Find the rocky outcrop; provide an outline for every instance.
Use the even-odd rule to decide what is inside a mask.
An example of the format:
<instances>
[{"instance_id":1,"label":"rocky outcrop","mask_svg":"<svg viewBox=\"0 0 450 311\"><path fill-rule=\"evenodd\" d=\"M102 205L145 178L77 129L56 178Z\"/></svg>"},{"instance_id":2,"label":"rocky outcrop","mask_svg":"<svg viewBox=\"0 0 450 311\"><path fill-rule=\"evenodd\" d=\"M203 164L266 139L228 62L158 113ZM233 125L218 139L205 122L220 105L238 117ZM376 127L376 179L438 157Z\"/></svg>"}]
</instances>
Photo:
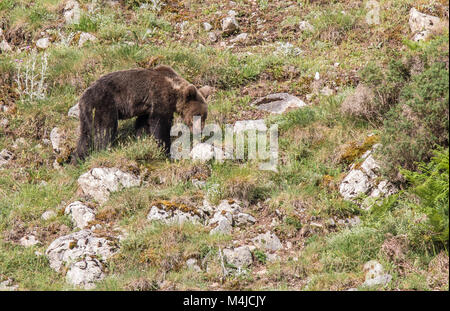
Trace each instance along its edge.
<instances>
[{"instance_id":1,"label":"rocky outcrop","mask_svg":"<svg viewBox=\"0 0 450 311\"><path fill-rule=\"evenodd\" d=\"M64 267L68 268L66 279L68 282L76 286L81 286L86 289L90 289L95 287L95 282L100 280L105 276L102 262L114 255L118 250L116 239L108 237L96 237L91 230L82 230L77 232L64 236L58 238L50 244L45 253L49 261L51 268L58 272L62 271Z\"/></svg>"},{"instance_id":2,"label":"rocky outcrop","mask_svg":"<svg viewBox=\"0 0 450 311\"><path fill-rule=\"evenodd\" d=\"M148 215L147 216L147 220L152 221L161 221L165 223L172 224L182 224L186 222L196 223L199 224L203 224L205 220L205 215L202 210L189 207L185 205L181 204L176 204L169 202L160 202L160 203L153 205Z\"/></svg>"},{"instance_id":3,"label":"rocky outcrop","mask_svg":"<svg viewBox=\"0 0 450 311\"><path fill-rule=\"evenodd\" d=\"M138 186L140 185L140 178L132 174L124 172L116 168L94 168L79 177L78 183L84 194L88 195L100 203L103 203L107 201L111 193L127 188Z\"/></svg>"},{"instance_id":4,"label":"rocky outcrop","mask_svg":"<svg viewBox=\"0 0 450 311\"><path fill-rule=\"evenodd\" d=\"M188 222L204 225L211 227L210 234L231 234L234 227L241 227L251 225L255 223L256 219L251 215L241 212L241 206L236 201L223 200L216 206L211 205L207 200L204 200L203 205L197 207L193 207L182 204L175 203L167 201L160 201L152 205L147 217L148 221L161 221L170 224L180 224Z\"/></svg>"},{"instance_id":5,"label":"rocky outcrop","mask_svg":"<svg viewBox=\"0 0 450 311\"><path fill-rule=\"evenodd\" d=\"M353 164L350 171L341 183L339 189L340 193L344 198L346 200L352 201L357 197L363 195L368 195L368 197L374 199L387 196L394 194L397 190L393 184L386 180L379 180L380 175L379 172L380 166L373 156L373 150L381 146L378 144L373 147L373 149L366 152L362 157L363 162L358 165ZM363 205L364 208L370 208L373 202L368 198Z\"/></svg>"},{"instance_id":6,"label":"rocky outcrop","mask_svg":"<svg viewBox=\"0 0 450 311\"><path fill-rule=\"evenodd\" d=\"M285 112L289 109L295 109L303 107L307 105L301 100L295 96L291 95L287 93L277 93L271 94L260 98L251 103L251 105L256 107L261 110L276 114L281 114Z\"/></svg>"},{"instance_id":7,"label":"rocky outcrop","mask_svg":"<svg viewBox=\"0 0 450 311\"><path fill-rule=\"evenodd\" d=\"M105 273L103 271L103 266L101 262L95 258L88 257L75 263L71 265L66 275L66 281L71 284L86 289L92 289L96 287L95 282L102 280L105 276Z\"/></svg>"}]
</instances>

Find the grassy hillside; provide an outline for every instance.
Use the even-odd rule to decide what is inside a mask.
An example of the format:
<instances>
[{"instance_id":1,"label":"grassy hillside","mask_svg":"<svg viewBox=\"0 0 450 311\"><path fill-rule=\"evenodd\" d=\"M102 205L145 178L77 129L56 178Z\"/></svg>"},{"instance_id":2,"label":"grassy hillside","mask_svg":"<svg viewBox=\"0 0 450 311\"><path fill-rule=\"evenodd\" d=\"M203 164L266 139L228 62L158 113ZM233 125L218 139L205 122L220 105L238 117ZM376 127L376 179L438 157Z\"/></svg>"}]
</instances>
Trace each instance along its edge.
<instances>
[{"instance_id":1,"label":"grassy hillside","mask_svg":"<svg viewBox=\"0 0 450 311\"><path fill-rule=\"evenodd\" d=\"M448 0L380 0L380 23L371 25L366 22L367 10L364 1L245 1L191 0L150 1L138 0L108 1L79 1L80 17L77 23L66 23L64 16L66 2L57 0L2 0L0 4L0 41L6 41L13 51L0 51L0 148L11 151L14 157L0 168L0 282L9 278L21 290L55 290L74 289L65 280L64 274L52 270L44 253L50 243L58 237L77 230L63 209L75 200L87 201L76 182L80 175L95 167L116 167L140 176L145 181L142 185L113 193L106 203L88 201L96 211L96 222L102 225L99 234L110 235L119 227L129 235L120 242L120 251L106 262L106 278L96 284L98 290L223 290L227 289L278 290L344 290L362 287L365 278L364 263L376 259L393 278L387 285L371 287L380 290L448 290L448 28L442 26L426 40L414 43L408 21L411 7L448 22ZM208 123L231 124L239 120L265 119L269 124L279 124L279 163L277 172L259 170L257 161L196 162L191 160L171 161L163 157L151 137L136 139L133 135L133 120L120 121L118 141L107 150L92 154L86 161L76 166L64 163L76 145L79 121L67 113L88 86L102 75L113 71L138 67L149 68L159 64L169 65L196 86L210 85L215 89L208 101ZM225 235L210 235L207 227L193 224L167 225L148 221L146 217L152 205L164 199L176 205L199 206L205 199L215 205L222 200L236 200L257 222ZM340 196L339 186L353 164L358 165L361 156L379 141L383 146L375 153L382 165L383 173L400 191L368 210ZM278 236L284 247L273 256L258 248L252 250L253 263L242 273L223 274L222 249L248 244L256 236L269 230ZM285 91L305 101L309 106L278 115L262 112L249 104L258 97ZM370 85L375 94L364 113L352 114L343 108L343 102L354 93L359 83ZM226 35L221 33L221 20L233 9L241 29L236 34ZM26 68L32 68L35 61L36 88L27 93L24 85ZM57 126L63 135L60 153L53 150L49 134ZM32 233L41 243L31 247L19 246L20 238ZM186 261L195 257L201 264L201 271L187 268ZM218 40L213 42L202 25L207 21ZM79 45L83 32L95 36L95 40ZM35 46L40 38L49 38L49 47L42 49ZM56 211L56 217L44 221L40 216L47 210ZM230 42L240 33L248 33L244 42ZM313 27L302 30L298 25L306 20ZM194 180L205 181L199 187Z\"/></svg>"}]
</instances>

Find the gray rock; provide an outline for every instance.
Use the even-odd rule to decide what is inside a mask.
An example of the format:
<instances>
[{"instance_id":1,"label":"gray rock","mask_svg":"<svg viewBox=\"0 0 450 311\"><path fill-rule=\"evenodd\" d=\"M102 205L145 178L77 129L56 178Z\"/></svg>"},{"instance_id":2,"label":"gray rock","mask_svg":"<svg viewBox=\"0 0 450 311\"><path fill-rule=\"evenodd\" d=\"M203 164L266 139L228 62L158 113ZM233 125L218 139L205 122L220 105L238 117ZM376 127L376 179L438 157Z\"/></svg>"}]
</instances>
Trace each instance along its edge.
<instances>
[{"instance_id":1,"label":"gray rock","mask_svg":"<svg viewBox=\"0 0 450 311\"><path fill-rule=\"evenodd\" d=\"M260 110L267 111L276 114L283 114L286 110L294 108L295 109L300 108L306 106L304 102L295 96L291 95L287 93L277 93L271 94L260 98L256 100L251 103L252 106L256 106Z\"/></svg>"},{"instance_id":2,"label":"gray rock","mask_svg":"<svg viewBox=\"0 0 450 311\"><path fill-rule=\"evenodd\" d=\"M256 237L252 240L257 246L259 248L270 251L276 251L282 248L282 245L279 239L275 234L269 231L264 234L261 234Z\"/></svg>"},{"instance_id":3,"label":"gray rock","mask_svg":"<svg viewBox=\"0 0 450 311\"><path fill-rule=\"evenodd\" d=\"M212 42L216 42L218 40L217 35L213 32L209 32L208 35L209 40Z\"/></svg>"},{"instance_id":4,"label":"gray rock","mask_svg":"<svg viewBox=\"0 0 450 311\"><path fill-rule=\"evenodd\" d=\"M210 235L219 233L220 234L231 234L232 230L232 214L229 212L221 211L217 211L214 215L212 219L211 218L208 224L211 226L215 227L210 231Z\"/></svg>"},{"instance_id":5,"label":"gray rock","mask_svg":"<svg viewBox=\"0 0 450 311\"><path fill-rule=\"evenodd\" d=\"M46 38L42 38L36 41L36 47L40 49L44 50L48 48L50 44L50 42L49 38L45 37Z\"/></svg>"},{"instance_id":6,"label":"gray rock","mask_svg":"<svg viewBox=\"0 0 450 311\"><path fill-rule=\"evenodd\" d=\"M246 33L242 33L238 35L234 38L230 40L230 43L243 43L247 42L248 38L248 34Z\"/></svg>"},{"instance_id":7,"label":"gray rock","mask_svg":"<svg viewBox=\"0 0 450 311\"><path fill-rule=\"evenodd\" d=\"M95 258L86 258L70 265L70 267L66 275L66 281L71 284L86 289L92 289L96 287L95 282L102 280L105 276L105 273L103 271L103 266L101 262Z\"/></svg>"},{"instance_id":8,"label":"gray rock","mask_svg":"<svg viewBox=\"0 0 450 311\"><path fill-rule=\"evenodd\" d=\"M360 195L365 194L369 194L371 198L376 198L383 197L394 194L397 190L395 186L387 180L377 181L379 176L380 164L375 159L372 154L374 149L379 148L378 144L368 151L362 156L363 162L358 169L355 168L351 170L342 182L339 189L342 196L347 200L351 200ZM369 209L373 199L365 202L364 205ZM351 167L355 167L354 163Z\"/></svg>"},{"instance_id":9,"label":"gray rock","mask_svg":"<svg viewBox=\"0 0 450 311\"><path fill-rule=\"evenodd\" d=\"M79 103L77 103L77 104L70 108L68 112L68 116L71 117L78 119L79 119L80 110L79 105Z\"/></svg>"},{"instance_id":10,"label":"gray rock","mask_svg":"<svg viewBox=\"0 0 450 311\"><path fill-rule=\"evenodd\" d=\"M361 194L365 194L370 188L370 182L368 176L360 170L356 169L349 172L349 173L344 179L341 184L339 189L340 193L346 200L350 200L356 197Z\"/></svg>"},{"instance_id":11,"label":"gray rock","mask_svg":"<svg viewBox=\"0 0 450 311\"><path fill-rule=\"evenodd\" d=\"M207 32L211 31L213 27L210 23L206 22L204 22L203 25L204 30Z\"/></svg>"},{"instance_id":12,"label":"gray rock","mask_svg":"<svg viewBox=\"0 0 450 311\"><path fill-rule=\"evenodd\" d=\"M90 230L86 230L86 229L60 237L55 240L50 244L45 253L49 261L51 268L58 272L62 270L63 266L69 266L87 257L87 256L94 257L104 260L108 259L118 251L118 247L116 243L115 239L109 238L98 237Z\"/></svg>"},{"instance_id":13,"label":"gray rock","mask_svg":"<svg viewBox=\"0 0 450 311\"><path fill-rule=\"evenodd\" d=\"M128 173L122 171L117 168L94 168L79 177L78 183L83 191L83 193L92 197L101 204L108 200L110 193L118 191L127 188L138 186L140 185L140 178Z\"/></svg>"},{"instance_id":14,"label":"gray rock","mask_svg":"<svg viewBox=\"0 0 450 311\"><path fill-rule=\"evenodd\" d=\"M71 216L72 220L78 228L83 229L89 226L89 222L93 221L95 218L95 211L91 208L85 205L81 202L79 201L75 201L67 206L65 209L65 214Z\"/></svg>"},{"instance_id":15,"label":"gray rock","mask_svg":"<svg viewBox=\"0 0 450 311\"><path fill-rule=\"evenodd\" d=\"M9 124L9 120L5 118L4 118L0 120L0 127L2 128L6 128Z\"/></svg>"},{"instance_id":16,"label":"gray rock","mask_svg":"<svg viewBox=\"0 0 450 311\"><path fill-rule=\"evenodd\" d=\"M435 28L440 22L440 18L422 13L418 11L414 8L411 8L409 16L409 25L412 33L414 33L426 30L430 31L431 30Z\"/></svg>"},{"instance_id":17,"label":"gray rock","mask_svg":"<svg viewBox=\"0 0 450 311\"><path fill-rule=\"evenodd\" d=\"M253 261L251 252L249 247L247 246L243 246L232 249L224 249L223 252L224 257L227 263L231 264L237 268L243 268L247 267L251 265Z\"/></svg>"},{"instance_id":18,"label":"gray rock","mask_svg":"<svg viewBox=\"0 0 450 311\"><path fill-rule=\"evenodd\" d=\"M256 221L256 219L252 216L248 214L244 213L238 213L238 214L233 216L234 226L242 226L254 224Z\"/></svg>"},{"instance_id":19,"label":"gray rock","mask_svg":"<svg viewBox=\"0 0 450 311\"><path fill-rule=\"evenodd\" d=\"M238 31L239 29L239 25L235 17L236 16L228 16L223 19L221 24L223 33L228 35Z\"/></svg>"},{"instance_id":20,"label":"gray rock","mask_svg":"<svg viewBox=\"0 0 450 311\"><path fill-rule=\"evenodd\" d=\"M297 56L301 54L302 52L301 48L295 47L291 43L287 42L277 42L277 47L275 53L275 54L279 54L287 56Z\"/></svg>"},{"instance_id":21,"label":"gray rock","mask_svg":"<svg viewBox=\"0 0 450 311\"><path fill-rule=\"evenodd\" d=\"M57 216L57 215L54 211L50 210L46 211L41 215L41 217L43 220L48 220Z\"/></svg>"}]
</instances>

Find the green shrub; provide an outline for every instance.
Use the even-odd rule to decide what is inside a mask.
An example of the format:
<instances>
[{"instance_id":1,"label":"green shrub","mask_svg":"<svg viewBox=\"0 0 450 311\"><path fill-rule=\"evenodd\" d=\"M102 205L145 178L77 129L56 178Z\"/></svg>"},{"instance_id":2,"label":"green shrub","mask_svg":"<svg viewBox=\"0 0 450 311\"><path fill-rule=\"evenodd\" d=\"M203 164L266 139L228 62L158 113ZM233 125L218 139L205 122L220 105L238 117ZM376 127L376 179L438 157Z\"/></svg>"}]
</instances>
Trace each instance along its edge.
<instances>
[{"instance_id":1,"label":"green shrub","mask_svg":"<svg viewBox=\"0 0 450 311\"><path fill-rule=\"evenodd\" d=\"M449 85L448 70L443 63L435 63L422 73L413 77L401 92L398 105L390 110L384 123L385 127L382 137L382 156L386 163L385 170L391 178L398 179L396 173L399 166L405 169L416 170L416 162L428 160L432 154L432 149L437 145L447 147L449 143L449 121L448 117Z\"/></svg>"},{"instance_id":2,"label":"green shrub","mask_svg":"<svg viewBox=\"0 0 450 311\"><path fill-rule=\"evenodd\" d=\"M419 204L414 204L417 209L427 215L427 225L433 230L433 240L447 244L449 240L449 149L434 151L434 155L429 163L419 163L419 172L415 172L404 170L401 171L406 177L413 187L409 190L420 198Z\"/></svg>"}]
</instances>

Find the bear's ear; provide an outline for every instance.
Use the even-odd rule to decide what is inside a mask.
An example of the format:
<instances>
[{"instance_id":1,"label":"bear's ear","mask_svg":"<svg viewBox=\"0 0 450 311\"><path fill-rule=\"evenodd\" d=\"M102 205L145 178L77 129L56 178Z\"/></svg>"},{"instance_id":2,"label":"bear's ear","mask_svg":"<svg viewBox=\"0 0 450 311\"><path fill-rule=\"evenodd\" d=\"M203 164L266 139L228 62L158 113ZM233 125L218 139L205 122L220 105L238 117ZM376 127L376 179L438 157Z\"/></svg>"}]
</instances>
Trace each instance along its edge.
<instances>
[{"instance_id":1,"label":"bear's ear","mask_svg":"<svg viewBox=\"0 0 450 311\"><path fill-rule=\"evenodd\" d=\"M186 102L190 100L195 100L197 97L197 90L195 86L191 84L190 85L186 87L184 92L185 96L185 98Z\"/></svg>"},{"instance_id":2,"label":"bear's ear","mask_svg":"<svg viewBox=\"0 0 450 311\"><path fill-rule=\"evenodd\" d=\"M204 86L199 89L198 88L198 92L205 98L203 99L207 99L212 92L212 88L209 86Z\"/></svg>"}]
</instances>

